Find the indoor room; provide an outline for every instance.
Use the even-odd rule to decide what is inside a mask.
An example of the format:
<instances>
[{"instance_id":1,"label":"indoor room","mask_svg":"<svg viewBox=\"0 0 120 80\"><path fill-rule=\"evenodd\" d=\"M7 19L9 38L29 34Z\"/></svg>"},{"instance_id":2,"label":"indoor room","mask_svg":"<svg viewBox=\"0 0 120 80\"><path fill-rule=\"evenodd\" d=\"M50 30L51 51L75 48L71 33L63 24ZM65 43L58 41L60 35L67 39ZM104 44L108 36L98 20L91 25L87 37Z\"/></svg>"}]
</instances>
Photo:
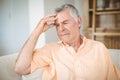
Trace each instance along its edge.
<instances>
[{"instance_id":1,"label":"indoor room","mask_svg":"<svg viewBox=\"0 0 120 80\"><path fill-rule=\"evenodd\" d=\"M34 72L33 74L25 75L18 75L14 70L14 66L16 62L17 56L19 55L20 51L23 47L23 46L29 38L41 19L45 16L52 14L55 12L55 8L63 4L68 3L74 5L77 9L81 18L80 33L81 35L87 37L85 38L97 41L98 41L105 45L106 49L107 49L112 61L118 68L120 71L120 0L0 0L0 49L0 80L21 80L19 79L26 80L43 80L40 78L41 79L36 78L38 75L35 74L39 74L39 77L41 76L43 72L42 70ZM60 41L59 36L58 38L55 26L47 31L42 33L39 37L35 46L35 49L45 46L47 44ZM93 46L92 44L91 47Z\"/></svg>"}]
</instances>

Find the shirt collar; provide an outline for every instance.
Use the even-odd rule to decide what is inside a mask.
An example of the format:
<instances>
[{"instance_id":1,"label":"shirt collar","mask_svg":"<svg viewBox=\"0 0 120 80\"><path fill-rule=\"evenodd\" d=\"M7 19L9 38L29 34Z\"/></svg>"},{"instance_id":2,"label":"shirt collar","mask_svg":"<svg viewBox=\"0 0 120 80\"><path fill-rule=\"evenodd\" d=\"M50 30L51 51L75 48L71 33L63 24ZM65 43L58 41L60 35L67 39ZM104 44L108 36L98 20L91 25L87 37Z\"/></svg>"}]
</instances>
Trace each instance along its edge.
<instances>
[{"instance_id":1,"label":"shirt collar","mask_svg":"<svg viewBox=\"0 0 120 80\"><path fill-rule=\"evenodd\" d=\"M86 37L84 36L82 36L83 43L81 44L80 48L84 46L85 44ZM62 41L57 42L60 44L63 44L61 45L67 47L70 46L66 43Z\"/></svg>"}]
</instances>

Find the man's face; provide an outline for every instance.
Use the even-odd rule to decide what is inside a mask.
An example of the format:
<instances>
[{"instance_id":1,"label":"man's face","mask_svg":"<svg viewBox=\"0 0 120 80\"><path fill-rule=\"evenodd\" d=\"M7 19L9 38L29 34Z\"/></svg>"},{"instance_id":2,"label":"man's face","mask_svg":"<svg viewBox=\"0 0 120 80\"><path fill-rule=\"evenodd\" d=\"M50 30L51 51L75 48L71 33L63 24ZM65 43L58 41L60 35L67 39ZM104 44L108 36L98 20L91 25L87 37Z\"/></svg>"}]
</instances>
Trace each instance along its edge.
<instances>
[{"instance_id":1,"label":"man's face","mask_svg":"<svg viewBox=\"0 0 120 80\"><path fill-rule=\"evenodd\" d=\"M81 23L80 19L76 20L72 17L69 10L66 10L62 11L58 13L57 13L56 28L58 36L63 42L70 43L74 42L76 39L77 38L80 36L79 28Z\"/></svg>"}]
</instances>

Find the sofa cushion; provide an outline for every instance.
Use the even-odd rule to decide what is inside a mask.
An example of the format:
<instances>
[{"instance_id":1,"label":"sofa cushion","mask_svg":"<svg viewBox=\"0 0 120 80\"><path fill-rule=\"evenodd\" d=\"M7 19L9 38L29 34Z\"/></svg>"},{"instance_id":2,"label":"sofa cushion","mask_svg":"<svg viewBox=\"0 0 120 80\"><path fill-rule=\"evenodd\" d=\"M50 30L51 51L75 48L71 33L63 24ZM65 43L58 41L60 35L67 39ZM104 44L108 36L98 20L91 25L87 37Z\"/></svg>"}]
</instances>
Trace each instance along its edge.
<instances>
[{"instance_id":1,"label":"sofa cushion","mask_svg":"<svg viewBox=\"0 0 120 80\"><path fill-rule=\"evenodd\" d=\"M0 57L0 80L20 80L20 75L16 74L14 71L14 66L17 55L17 53L15 54L13 54Z\"/></svg>"},{"instance_id":2,"label":"sofa cushion","mask_svg":"<svg viewBox=\"0 0 120 80\"><path fill-rule=\"evenodd\" d=\"M37 69L36 71L28 75L22 75L22 80L42 80L42 77L43 69Z\"/></svg>"},{"instance_id":3,"label":"sofa cushion","mask_svg":"<svg viewBox=\"0 0 120 80\"><path fill-rule=\"evenodd\" d=\"M118 68L120 71L120 49L109 49L110 56L112 60L113 64L115 64Z\"/></svg>"}]
</instances>

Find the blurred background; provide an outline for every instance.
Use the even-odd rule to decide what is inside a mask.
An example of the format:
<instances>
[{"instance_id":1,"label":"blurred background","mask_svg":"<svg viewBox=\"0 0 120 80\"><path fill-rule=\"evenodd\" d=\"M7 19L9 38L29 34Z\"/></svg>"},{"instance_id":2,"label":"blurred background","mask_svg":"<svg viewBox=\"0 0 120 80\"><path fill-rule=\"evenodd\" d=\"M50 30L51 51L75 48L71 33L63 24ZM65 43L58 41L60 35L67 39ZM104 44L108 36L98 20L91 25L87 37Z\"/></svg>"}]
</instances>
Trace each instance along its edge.
<instances>
[{"instance_id":1,"label":"blurred background","mask_svg":"<svg viewBox=\"0 0 120 80\"><path fill-rule=\"evenodd\" d=\"M99 41L103 42L108 49L110 53L110 55L114 64L118 66L119 70L120 68L120 0L0 0L0 80L20 80L21 76L15 73L13 68L18 54L23 45L29 37L31 33L38 23L42 17L46 16L46 15L54 13L54 9L59 6L66 3L74 4L78 10L80 15L82 19L82 23L80 31L81 34L90 39L98 40ZM48 43L59 41L59 40L57 36L55 27L50 29L46 32L39 36L38 43L37 42L36 48L42 47L44 45ZM32 77L30 75L24 77L27 79L24 80L33 80L31 79ZM34 76L33 75L33 79L35 77L38 75Z\"/></svg>"},{"instance_id":2,"label":"blurred background","mask_svg":"<svg viewBox=\"0 0 120 80\"><path fill-rule=\"evenodd\" d=\"M11 54L18 52L22 47L25 42L30 35L30 34L36 26L40 19L44 16L48 14L49 14L53 13L55 8L65 3L70 3L75 5L78 9L83 21L84 21L83 16L83 1L85 0L0 0L0 56ZM57 41L59 40L56 34L55 28L53 28L49 30L41 35L36 46L36 48L44 45L51 42ZM81 33L83 33L83 25L82 23L81 29Z\"/></svg>"}]
</instances>

